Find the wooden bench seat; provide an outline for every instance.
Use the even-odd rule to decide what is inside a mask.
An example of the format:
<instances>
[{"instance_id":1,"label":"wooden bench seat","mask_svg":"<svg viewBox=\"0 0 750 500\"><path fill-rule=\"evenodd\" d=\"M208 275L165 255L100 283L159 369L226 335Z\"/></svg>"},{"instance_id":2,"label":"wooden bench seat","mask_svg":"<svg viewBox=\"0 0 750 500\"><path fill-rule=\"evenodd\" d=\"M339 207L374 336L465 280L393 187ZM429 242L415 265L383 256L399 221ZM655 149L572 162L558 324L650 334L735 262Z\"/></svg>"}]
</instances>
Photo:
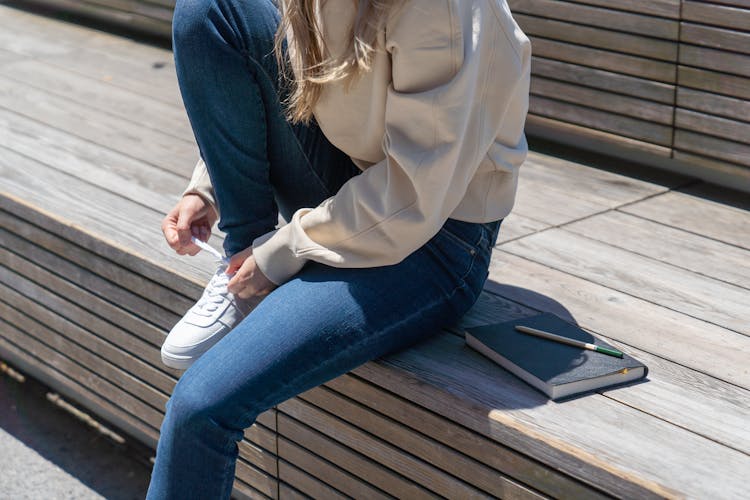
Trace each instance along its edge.
<instances>
[{"instance_id":1,"label":"wooden bench seat","mask_svg":"<svg viewBox=\"0 0 750 500\"><path fill-rule=\"evenodd\" d=\"M607 170L590 167L591 158L567 150L568 159L532 151L523 169L516 207L502 227L485 291L462 323L463 327L550 311L587 328L645 362L650 369L649 381L556 404L469 348L458 331L445 330L419 346L367 364L265 412L245 434L236 473L234 496L256 498L505 498L682 498L738 498L745 495L750 459L750 377L746 361L749 355L750 207L745 197L682 176L648 171L633 164L597 159ZM0 358L38 379L134 439L154 447L166 401L180 373L162 366L158 350L167 330L196 299L215 266L209 256L178 257L163 243L159 223L184 186L197 154L179 99L169 51L82 27L0 6L0 38L13 35L14 44L0 46L0 281Z\"/></svg>"}]
</instances>

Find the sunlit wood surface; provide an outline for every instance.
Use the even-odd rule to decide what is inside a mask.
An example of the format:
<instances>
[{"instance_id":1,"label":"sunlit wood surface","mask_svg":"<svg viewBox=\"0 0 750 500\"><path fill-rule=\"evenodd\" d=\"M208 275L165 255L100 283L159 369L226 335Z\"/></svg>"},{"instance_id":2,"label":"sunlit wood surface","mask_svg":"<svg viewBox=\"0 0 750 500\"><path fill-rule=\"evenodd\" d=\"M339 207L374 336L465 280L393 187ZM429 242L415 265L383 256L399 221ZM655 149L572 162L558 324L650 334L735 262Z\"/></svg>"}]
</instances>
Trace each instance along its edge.
<instances>
[{"instance_id":1,"label":"sunlit wood surface","mask_svg":"<svg viewBox=\"0 0 750 500\"><path fill-rule=\"evenodd\" d=\"M538 144L523 166L516 207L502 227L485 292L462 324L467 326L551 311L592 331L650 366L649 381L560 403L552 402L464 345L462 336L445 331L419 346L367 365L265 412L241 441L235 495L257 498L318 498L623 497L739 498L745 496L750 448L750 211L748 197L681 176ZM179 374L162 366L158 350L166 332L198 296L215 266L209 256L177 257L162 240L159 221L181 194L198 153L180 100L170 51L89 27L0 6L0 358L44 382L138 440L154 446L167 398Z\"/></svg>"}]
</instances>

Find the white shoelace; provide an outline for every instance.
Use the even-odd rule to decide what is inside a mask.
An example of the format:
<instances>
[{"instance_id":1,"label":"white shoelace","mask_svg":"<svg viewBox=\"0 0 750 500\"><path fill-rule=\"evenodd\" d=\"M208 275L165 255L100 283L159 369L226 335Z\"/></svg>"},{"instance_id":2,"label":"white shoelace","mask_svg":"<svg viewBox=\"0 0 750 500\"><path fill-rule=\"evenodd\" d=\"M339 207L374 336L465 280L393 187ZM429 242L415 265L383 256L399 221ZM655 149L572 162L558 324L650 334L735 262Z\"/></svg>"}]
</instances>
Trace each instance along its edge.
<instances>
[{"instance_id":1,"label":"white shoelace","mask_svg":"<svg viewBox=\"0 0 750 500\"><path fill-rule=\"evenodd\" d=\"M191 239L193 243L212 254L221 263L215 274L211 279L198 302L194 305L193 312L203 316L211 316L225 299L231 300L229 296L230 294L227 288L228 283L231 278L225 271L228 266L228 259L206 243L192 236Z\"/></svg>"}]
</instances>

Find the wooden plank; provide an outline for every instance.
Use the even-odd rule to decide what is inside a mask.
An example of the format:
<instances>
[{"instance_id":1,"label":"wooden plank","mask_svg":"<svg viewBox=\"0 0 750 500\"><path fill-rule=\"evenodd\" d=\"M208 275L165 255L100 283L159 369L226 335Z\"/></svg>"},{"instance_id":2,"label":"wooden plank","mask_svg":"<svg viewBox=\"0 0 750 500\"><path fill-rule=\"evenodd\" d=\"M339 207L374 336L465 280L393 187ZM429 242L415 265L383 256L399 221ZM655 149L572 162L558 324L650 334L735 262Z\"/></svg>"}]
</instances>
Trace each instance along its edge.
<instances>
[{"instance_id":1,"label":"wooden plank","mask_svg":"<svg viewBox=\"0 0 750 500\"><path fill-rule=\"evenodd\" d=\"M750 325L743 319L750 316L750 304L747 300L747 290L656 261L564 230L555 228L502 245L502 250L518 256L522 256L551 267L683 313L746 335L750 335Z\"/></svg>"},{"instance_id":2,"label":"wooden plank","mask_svg":"<svg viewBox=\"0 0 750 500\"><path fill-rule=\"evenodd\" d=\"M557 498L600 498L598 493L563 475L554 470L545 468L538 463L510 449L456 424L405 399L398 394L390 393L351 374L347 374L325 383L325 386L401 423L416 432L424 434L457 450L526 484L532 485L536 490ZM473 319L482 316L488 308L476 307L469 316ZM504 301L503 307L512 308L514 304ZM493 314L488 321L497 320L498 316ZM495 313L500 308L494 307L491 312Z\"/></svg>"},{"instance_id":3,"label":"wooden plank","mask_svg":"<svg viewBox=\"0 0 750 500\"><path fill-rule=\"evenodd\" d=\"M661 61L588 47L542 38L533 37L532 42L534 54L538 56L624 74L669 84L675 83L676 77L675 64Z\"/></svg>"},{"instance_id":4,"label":"wooden plank","mask_svg":"<svg viewBox=\"0 0 750 500\"><path fill-rule=\"evenodd\" d=\"M549 224L527 217L520 215L514 211L503 219L498 237L497 242L503 242L508 241L534 233L549 227Z\"/></svg>"},{"instance_id":5,"label":"wooden plank","mask_svg":"<svg viewBox=\"0 0 750 500\"><path fill-rule=\"evenodd\" d=\"M575 104L584 103L588 107L666 125L671 125L673 121L673 106L655 103L638 98L620 95L605 91L585 87L578 84L571 84L536 76L538 77L532 79L530 91L532 95L547 97Z\"/></svg>"},{"instance_id":6,"label":"wooden plank","mask_svg":"<svg viewBox=\"0 0 750 500\"><path fill-rule=\"evenodd\" d=\"M657 174L642 180L613 172L589 167L573 161L547 154L531 151L520 171L520 176L513 213L549 225L559 225L622 205L642 199L667 190L671 186L677 186L685 180L683 176ZM607 159L607 167L613 170L633 173L634 167L615 160ZM539 192L545 192L545 197L538 196ZM550 210L550 206L554 206L555 210Z\"/></svg>"},{"instance_id":7,"label":"wooden plank","mask_svg":"<svg viewBox=\"0 0 750 500\"><path fill-rule=\"evenodd\" d=\"M306 472L312 476L352 498L383 499L393 498L380 490L369 485L355 476L348 473L282 436L279 436L279 458Z\"/></svg>"},{"instance_id":8,"label":"wooden plank","mask_svg":"<svg viewBox=\"0 0 750 500\"><path fill-rule=\"evenodd\" d=\"M184 108L108 84L108 83L63 69L38 60L25 60L3 64L0 55L0 71L5 77L34 87L45 92L77 102L134 122L141 126L162 132L183 140L193 142L194 136Z\"/></svg>"},{"instance_id":9,"label":"wooden plank","mask_svg":"<svg viewBox=\"0 0 750 500\"><path fill-rule=\"evenodd\" d=\"M459 478L491 495L501 498L512 496L517 497L540 498L529 493L516 482L500 473L496 470L453 450L450 444L443 444L428 438L418 432L393 422L353 400L343 397L324 387L318 387L300 394L299 398L342 419L384 441L419 458L443 471Z\"/></svg>"},{"instance_id":10,"label":"wooden plank","mask_svg":"<svg viewBox=\"0 0 750 500\"><path fill-rule=\"evenodd\" d=\"M646 14L673 19L679 19L679 14L680 0L653 0L646 3L639 0L585 0L577 2L615 9L635 12L641 14Z\"/></svg>"},{"instance_id":11,"label":"wooden plank","mask_svg":"<svg viewBox=\"0 0 750 500\"><path fill-rule=\"evenodd\" d=\"M622 212L611 211L564 226L566 230L642 255L706 276L721 280L744 288L750 289L750 250L744 249L679 229L667 226Z\"/></svg>"},{"instance_id":12,"label":"wooden plank","mask_svg":"<svg viewBox=\"0 0 750 500\"><path fill-rule=\"evenodd\" d=\"M576 321L595 331L601 332L616 341L658 355L666 350L671 361L743 388L750 389L750 376L743 364L750 348L747 337L635 297L532 261L503 252L495 255L490 267L490 275L485 288L493 293L510 297L536 309L549 310L564 318L574 317ZM723 359L723 363L716 363L715 359Z\"/></svg>"},{"instance_id":13,"label":"wooden plank","mask_svg":"<svg viewBox=\"0 0 750 500\"><path fill-rule=\"evenodd\" d=\"M530 101L529 112L538 115L565 121L603 131L613 133L627 137L664 146L670 146L672 141L672 128L668 126L619 115L615 117L610 113L583 106L568 103L536 95Z\"/></svg>"},{"instance_id":14,"label":"wooden plank","mask_svg":"<svg viewBox=\"0 0 750 500\"><path fill-rule=\"evenodd\" d=\"M715 175L721 176L726 180L721 184L725 187L729 186L733 189L750 192L750 169L739 165L726 162L696 154L689 153L679 150L675 150L673 154L674 160L681 162L683 165L696 166L710 172Z\"/></svg>"},{"instance_id":15,"label":"wooden plank","mask_svg":"<svg viewBox=\"0 0 750 500\"><path fill-rule=\"evenodd\" d=\"M750 123L731 119L718 117L710 114L688 110L681 108L676 108L675 125L676 127L715 136L729 140L750 144ZM746 104L750 105L750 101Z\"/></svg>"},{"instance_id":16,"label":"wooden plank","mask_svg":"<svg viewBox=\"0 0 750 500\"><path fill-rule=\"evenodd\" d=\"M554 19L526 15L517 13L514 17L524 32L528 36L541 37L581 45L595 47L599 49L608 50L666 61L675 61L677 57L677 41L660 40L649 37L620 32L609 29L582 25L575 22L566 22Z\"/></svg>"},{"instance_id":17,"label":"wooden plank","mask_svg":"<svg viewBox=\"0 0 750 500\"><path fill-rule=\"evenodd\" d=\"M745 100L750 100L750 78L743 77L680 65L678 68L678 75L679 85L694 88L738 98Z\"/></svg>"},{"instance_id":18,"label":"wooden plank","mask_svg":"<svg viewBox=\"0 0 750 500\"><path fill-rule=\"evenodd\" d=\"M633 139L567 122L537 115L527 114L525 132L530 138L537 137L586 151L593 151L633 162L639 161L653 161L657 159L662 160L671 156L671 148Z\"/></svg>"},{"instance_id":19,"label":"wooden plank","mask_svg":"<svg viewBox=\"0 0 750 500\"><path fill-rule=\"evenodd\" d=\"M163 410L165 402L175 383L175 379L157 370L151 365L133 356L116 344L108 341L64 318L55 311L47 309L4 284L0 288L3 294L1 299L8 305L28 315L57 335L61 336L83 347L95 355L126 372L126 380L132 373L147 385L137 384L133 386L133 393L159 410ZM112 381L116 384L120 382L119 375Z\"/></svg>"},{"instance_id":20,"label":"wooden plank","mask_svg":"<svg viewBox=\"0 0 750 500\"><path fill-rule=\"evenodd\" d=\"M681 27L680 38L683 43L705 46L726 51L732 51L750 54L750 33L724 29L697 24L682 22Z\"/></svg>"},{"instance_id":21,"label":"wooden plank","mask_svg":"<svg viewBox=\"0 0 750 500\"><path fill-rule=\"evenodd\" d=\"M679 64L684 65L698 67L746 77L750 77L750 55L734 53L685 44L681 44L679 55Z\"/></svg>"},{"instance_id":22,"label":"wooden plank","mask_svg":"<svg viewBox=\"0 0 750 500\"><path fill-rule=\"evenodd\" d=\"M638 409L645 413L672 423L736 450L746 453L750 450L750 431L744 423L750 413L750 391L682 366L658 355L651 354L631 346L625 346L629 353L649 366L648 383L636 384L604 391L603 395ZM536 314L540 311L555 312L551 301L528 300L520 288L504 287L504 297L488 294L491 298L481 301L462 323L469 327L500 321L507 317L507 311L513 304L530 302L530 307L521 312L523 316ZM603 325L604 331L588 328L586 324L580 325L612 343L619 343L607 335L607 331L616 328L613 321L612 325ZM601 311L605 319L608 313ZM542 309L533 309L532 304Z\"/></svg>"},{"instance_id":23,"label":"wooden plank","mask_svg":"<svg viewBox=\"0 0 750 500\"><path fill-rule=\"evenodd\" d=\"M745 472L750 466L750 457L603 396L596 395L554 403L480 354L467 350L463 340L453 335L438 335L419 346L357 368L354 373L432 410L588 483L626 497L682 497L689 493L698 497L741 495L744 490ZM723 464L720 471L715 468L717 463ZM704 481L710 475L715 481Z\"/></svg>"},{"instance_id":24,"label":"wooden plank","mask_svg":"<svg viewBox=\"0 0 750 500\"><path fill-rule=\"evenodd\" d=\"M194 304L194 300L186 297L147 278L79 246L75 242L64 239L26 221L10 214L4 210L0 210L0 227L79 266L84 267L93 273L130 291L179 315L183 314L186 310Z\"/></svg>"},{"instance_id":25,"label":"wooden plank","mask_svg":"<svg viewBox=\"0 0 750 500\"><path fill-rule=\"evenodd\" d=\"M702 91L692 89L680 86L677 90L677 106L680 108L690 109L737 120L742 120L746 121L750 120L750 101L743 99L739 99Z\"/></svg>"},{"instance_id":26,"label":"wooden plank","mask_svg":"<svg viewBox=\"0 0 750 500\"><path fill-rule=\"evenodd\" d=\"M750 146L749 144L726 140L717 137L713 137L681 129L675 129L674 148L735 163L746 166L750 166Z\"/></svg>"},{"instance_id":27,"label":"wooden plank","mask_svg":"<svg viewBox=\"0 0 750 500\"><path fill-rule=\"evenodd\" d=\"M142 319L121 309L114 304L97 296L75 284L61 278L46 270L35 265L28 260L11 252L0 252L0 264L6 268L0 272L2 281L33 299L57 310L66 309L59 306L65 303L70 312L65 315L74 321L81 321L80 317L92 317L86 320L87 326L94 328L104 336L112 335L117 329L125 333L118 336L127 335L139 339L144 346L133 351L144 355L144 351L159 350L166 335L165 331ZM51 292L57 294L57 298L44 297ZM147 359L154 360L160 357L151 355ZM131 342L130 347L136 347ZM20 280L16 284L13 280Z\"/></svg>"},{"instance_id":28,"label":"wooden plank","mask_svg":"<svg viewBox=\"0 0 750 500\"><path fill-rule=\"evenodd\" d=\"M651 37L672 40L678 40L678 24L675 20L644 15L569 2L562 2L551 0L509 0L508 4L513 12L539 16L567 21L625 32L645 35Z\"/></svg>"},{"instance_id":29,"label":"wooden plank","mask_svg":"<svg viewBox=\"0 0 750 500\"><path fill-rule=\"evenodd\" d=\"M173 173L183 177L189 177L198 156L197 146L192 142L184 141L158 131L134 127L132 122L83 106L78 103L43 92L0 76L0 106L16 113L46 124L85 140Z\"/></svg>"},{"instance_id":30,"label":"wooden plank","mask_svg":"<svg viewBox=\"0 0 750 500\"><path fill-rule=\"evenodd\" d=\"M241 459L236 461L235 472L235 476L264 496L270 498L277 498L276 492L277 490L277 479L264 472ZM258 498L258 496L254 495L250 498Z\"/></svg>"},{"instance_id":31,"label":"wooden plank","mask_svg":"<svg viewBox=\"0 0 750 500\"><path fill-rule=\"evenodd\" d=\"M160 226L162 215L156 212L137 205L128 200L66 175L39 163L0 147L0 171L4 180L0 200L0 207L58 235L78 242L82 246L119 264L190 297L197 299L215 266L211 257L201 253L189 259L177 256L166 244L152 245L154 234ZM109 207L107 214L91 210L92 205Z\"/></svg>"},{"instance_id":32,"label":"wooden plank","mask_svg":"<svg viewBox=\"0 0 750 500\"><path fill-rule=\"evenodd\" d=\"M750 9L745 8L722 5L702 1L684 0L682 8L682 19L695 22L742 30L746 30L750 23ZM732 4L736 5L740 2L736 1Z\"/></svg>"},{"instance_id":33,"label":"wooden plank","mask_svg":"<svg viewBox=\"0 0 750 500\"><path fill-rule=\"evenodd\" d=\"M667 104L673 104L675 88L672 84L663 83L595 68L534 56L532 60L532 75L565 81L575 84L604 90Z\"/></svg>"},{"instance_id":34,"label":"wooden plank","mask_svg":"<svg viewBox=\"0 0 750 500\"><path fill-rule=\"evenodd\" d=\"M370 484L391 495L402 498L425 499L434 498L437 496L413 481L402 476L399 471L394 471L373 460L369 456L338 442L325 434L325 430L311 427L313 423L306 419L298 420L281 411L278 415L279 419L279 435L304 447L312 453L334 464L343 470L357 477L364 479Z\"/></svg>"},{"instance_id":35,"label":"wooden plank","mask_svg":"<svg viewBox=\"0 0 750 500\"><path fill-rule=\"evenodd\" d=\"M329 486L285 460L279 459L279 480L292 485L308 498L320 498L336 500L346 500L348 497L337 490Z\"/></svg>"},{"instance_id":36,"label":"wooden plank","mask_svg":"<svg viewBox=\"0 0 750 500\"><path fill-rule=\"evenodd\" d=\"M410 480L440 495L451 498L486 497L481 491L469 484L447 474L419 459L403 452L398 448L383 442L348 424L338 418L295 397L277 406L279 410L319 430L331 438L398 472Z\"/></svg>"},{"instance_id":37,"label":"wooden plank","mask_svg":"<svg viewBox=\"0 0 750 500\"><path fill-rule=\"evenodd\" d=\"M673 191L621 208L622 211L667 225L685 230L750 250L750 216L746 194L702 184L679 191Z\"/></svg>"},{"instance_id":38,"label":"wooden plank","mask_svg":"<svg viewBox=\"0 0 750 500\"><path fill-rule=\"evenodd\" d=\"M101 298L113 302L118 308L129 312L167 331L179 320L180 316L163 308L158 304L149 301L122 288L115 283L101 278L88 270L59 257L54 254L32 244L0 228L0 236L1 246L47 270L58 275Z\"/></svg>"},{"instance_id":39,"label":"wooden plank","mask_svg":"<svg viewBox=\"0 0 750 500\"><path fill-rule=\"evenodd\" d=\"M241 500L247 500L260 499L271 498L261 493L261 492L242 481L236 478L233 485L233 489L231 494L231 498L235 498Z\"/></svg>"}]
</instances>

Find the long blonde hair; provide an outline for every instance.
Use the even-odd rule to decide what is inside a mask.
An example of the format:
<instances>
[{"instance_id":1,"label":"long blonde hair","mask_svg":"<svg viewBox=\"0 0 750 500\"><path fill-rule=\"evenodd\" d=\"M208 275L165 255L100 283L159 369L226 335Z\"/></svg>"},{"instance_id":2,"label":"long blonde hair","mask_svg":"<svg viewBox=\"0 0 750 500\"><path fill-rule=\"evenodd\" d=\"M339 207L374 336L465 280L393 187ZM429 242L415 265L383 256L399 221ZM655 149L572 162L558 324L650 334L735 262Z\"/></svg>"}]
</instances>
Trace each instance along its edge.
<instances>
[{"instance_id":1,"label":"long blonde hair","mask_svg":"<svg viewBox=\"0 0 750 500\"><path fill-rule=\"evenodd\" d=\"M300 122L307 123L312 116L313 109L319 98L324 84L337 81L343 81L347 89L362 73L370 70L373 54L376 49L377 36L395 0L350 0L357 4L357 13L347 47L337 56L332 55L324 39L315 13L326 0L282 0L279 2L282 18L275 39L274 52L284 78L291 87L284 103L287 118L294 123ZM290 63L299 70L296 78L286 66L287 61L282 47L288 31L293 35L288 42L292 45L289 52L296 59Z\"/></svg>"}]
</instances>

